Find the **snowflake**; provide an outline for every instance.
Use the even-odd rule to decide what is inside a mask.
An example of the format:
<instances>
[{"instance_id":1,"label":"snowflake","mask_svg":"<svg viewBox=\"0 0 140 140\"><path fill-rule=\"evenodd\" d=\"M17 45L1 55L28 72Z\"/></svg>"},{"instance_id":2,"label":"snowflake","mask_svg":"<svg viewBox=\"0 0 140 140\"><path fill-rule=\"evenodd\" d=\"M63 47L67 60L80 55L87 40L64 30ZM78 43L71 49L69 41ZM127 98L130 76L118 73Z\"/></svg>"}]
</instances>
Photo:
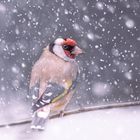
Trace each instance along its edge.
<instances>
[{"instance_id":1,"label":"snowflake","mask_svg":"<svg viewBox=\"0 0 140 140\"><path fill-rule=\"evenodd\" d=\"M130 28L134 28L135 24L135 22L131 19L126 19L125 23L126 27L132 29Z\"/></svg>"},{"instance_id":2,"label":"snowflake","mask_svg":"<svg viewBox=\"0 0 140 140\"><path fill-rule=\"evenodd\" d=\"M109 84L101 82L99 82L92 85L92 93L98 96L104 96L111 93L111 86Z\"/></svg>"},{"instance_id":3,"label":"snowflake","mask_svg":"<svg viewBox=\"0 0 140 140\"><path fill-rule=\"evenodd\" d=\"M6 11L6 7L2 4L0 4L0 11L1 13L5 13Z\"/></svg>"},{"instance_id":4,"label":"snowflake","mask_svg":"<svg viewBox=\"0 0 140 140\"><path fill-rule=\"evenodd\" d=\"M90 20L90 18L86 15L84 15L83 20L85 22L89 22Z\"/></svg>"},{"instance_id":5,"label":"snowflake","mask_svg":"<svg viewBox=\"0 0 140 140\"><path fill-rule=\"evenodd\" d=\"M88 34L87 32L87 38L91 40L94 40L95 38L93 33L89 32Z\"/></svg>"},{"instance_id":6,"label":"snowflake","mask_svg":"<svg viewBox=\"0 0 140 140\"><path fill-rule=\"evenodd\" d=\"M103 3L99 2L97 2L96 5L97 9L102 10L104 9L104 7Z\"/></svg>"}]
</instances>

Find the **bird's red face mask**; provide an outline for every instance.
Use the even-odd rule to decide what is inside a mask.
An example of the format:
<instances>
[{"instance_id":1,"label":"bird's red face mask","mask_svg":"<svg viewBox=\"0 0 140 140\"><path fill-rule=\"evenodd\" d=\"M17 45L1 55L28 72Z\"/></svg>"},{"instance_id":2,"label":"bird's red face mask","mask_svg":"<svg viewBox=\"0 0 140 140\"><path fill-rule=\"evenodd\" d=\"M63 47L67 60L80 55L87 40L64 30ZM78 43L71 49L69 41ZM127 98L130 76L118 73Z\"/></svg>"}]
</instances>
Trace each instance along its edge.
<instances>
[{"instance_id":1,"label":"bird's red face mask","mask_svg":"<svg viewBox=\"0 0 140 140\"><path fill-rule=\"evenodd\" d=\"M83 53L82 49L80 49L77 45L76 41L75 41L72 39L66 39L63 46L64 51L67 57L71 58L72 59L73 59L78 55L82 53Z\"/></svg>"}]
</instances>

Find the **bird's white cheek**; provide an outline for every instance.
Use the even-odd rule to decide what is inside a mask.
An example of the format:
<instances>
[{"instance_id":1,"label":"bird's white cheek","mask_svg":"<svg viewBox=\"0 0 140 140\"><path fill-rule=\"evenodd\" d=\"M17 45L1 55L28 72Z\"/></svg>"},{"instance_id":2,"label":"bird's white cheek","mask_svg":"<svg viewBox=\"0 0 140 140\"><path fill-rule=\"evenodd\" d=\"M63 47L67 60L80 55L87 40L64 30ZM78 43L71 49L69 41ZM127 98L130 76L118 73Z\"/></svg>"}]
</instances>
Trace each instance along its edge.
<instances>
[{"instance_id":1,"label":"bird's white cheek","mask_svg":"<svg viewBox=\"0 0 140 140\"><path fill-rule=\"evenodd\" d=\"M55 45L53 50L56 55L62 58L63 58L67 55L64 53L64 49L63 51L62 46L56 45Z\"/></svg>"},{"instance_id":2,"label":"bird's white cheek","mask_svg":"<svg viewBox=\"0 0 140 140\"><path fill-rule=\"evenodd\" d=\"M61 38L57 38L55 41L55 45L56 44L62 45L64 41L65 40Z\"/></svg>"}]
</instances>

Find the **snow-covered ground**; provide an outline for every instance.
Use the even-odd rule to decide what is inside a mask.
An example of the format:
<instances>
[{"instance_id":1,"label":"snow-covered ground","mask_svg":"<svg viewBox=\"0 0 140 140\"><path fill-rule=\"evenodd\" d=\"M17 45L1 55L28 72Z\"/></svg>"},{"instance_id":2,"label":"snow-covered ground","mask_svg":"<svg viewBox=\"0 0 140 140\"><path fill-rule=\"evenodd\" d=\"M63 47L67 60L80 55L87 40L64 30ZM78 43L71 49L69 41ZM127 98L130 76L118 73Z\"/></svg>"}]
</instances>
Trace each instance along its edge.
<instances>
[{"instance_id":1,"label":"snow-covered ground","mask_svg":"<svg viewBox=\"0 0 140 140\"><path fill-rule=\"evenodd\" d=\"M140 138L140 106L136 106L138 107L131 107L114 109L110 109L95 111L73 115L67 116L62 118L52 119L47 123L46 130L42 132L34 131L34 132L29 129L29 124L23 125L4 128L0 128L0 139L3 140L61 140L113 140L139 140Z\"/></svg>"}]
</instances>

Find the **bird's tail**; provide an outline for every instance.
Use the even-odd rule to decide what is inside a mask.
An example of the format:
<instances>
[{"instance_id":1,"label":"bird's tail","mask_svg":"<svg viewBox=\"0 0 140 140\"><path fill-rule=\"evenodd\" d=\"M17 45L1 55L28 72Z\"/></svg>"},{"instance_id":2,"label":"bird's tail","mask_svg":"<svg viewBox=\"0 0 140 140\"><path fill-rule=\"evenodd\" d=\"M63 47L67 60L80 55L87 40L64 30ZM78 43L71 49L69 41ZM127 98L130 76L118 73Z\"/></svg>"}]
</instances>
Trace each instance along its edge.
<instances>
[{"instance_id":1,"label":"bird's tail","mask_svg":"<svg viewBox=\"0 0 140 140\"><path fill-rule=\"evenodd\" d=\"M49 113L44 111L37 111L33 113L31 125L31 129L38 130L44 130L45 128L46 121L48 120Z\"/></svg>"}]
</instances>

